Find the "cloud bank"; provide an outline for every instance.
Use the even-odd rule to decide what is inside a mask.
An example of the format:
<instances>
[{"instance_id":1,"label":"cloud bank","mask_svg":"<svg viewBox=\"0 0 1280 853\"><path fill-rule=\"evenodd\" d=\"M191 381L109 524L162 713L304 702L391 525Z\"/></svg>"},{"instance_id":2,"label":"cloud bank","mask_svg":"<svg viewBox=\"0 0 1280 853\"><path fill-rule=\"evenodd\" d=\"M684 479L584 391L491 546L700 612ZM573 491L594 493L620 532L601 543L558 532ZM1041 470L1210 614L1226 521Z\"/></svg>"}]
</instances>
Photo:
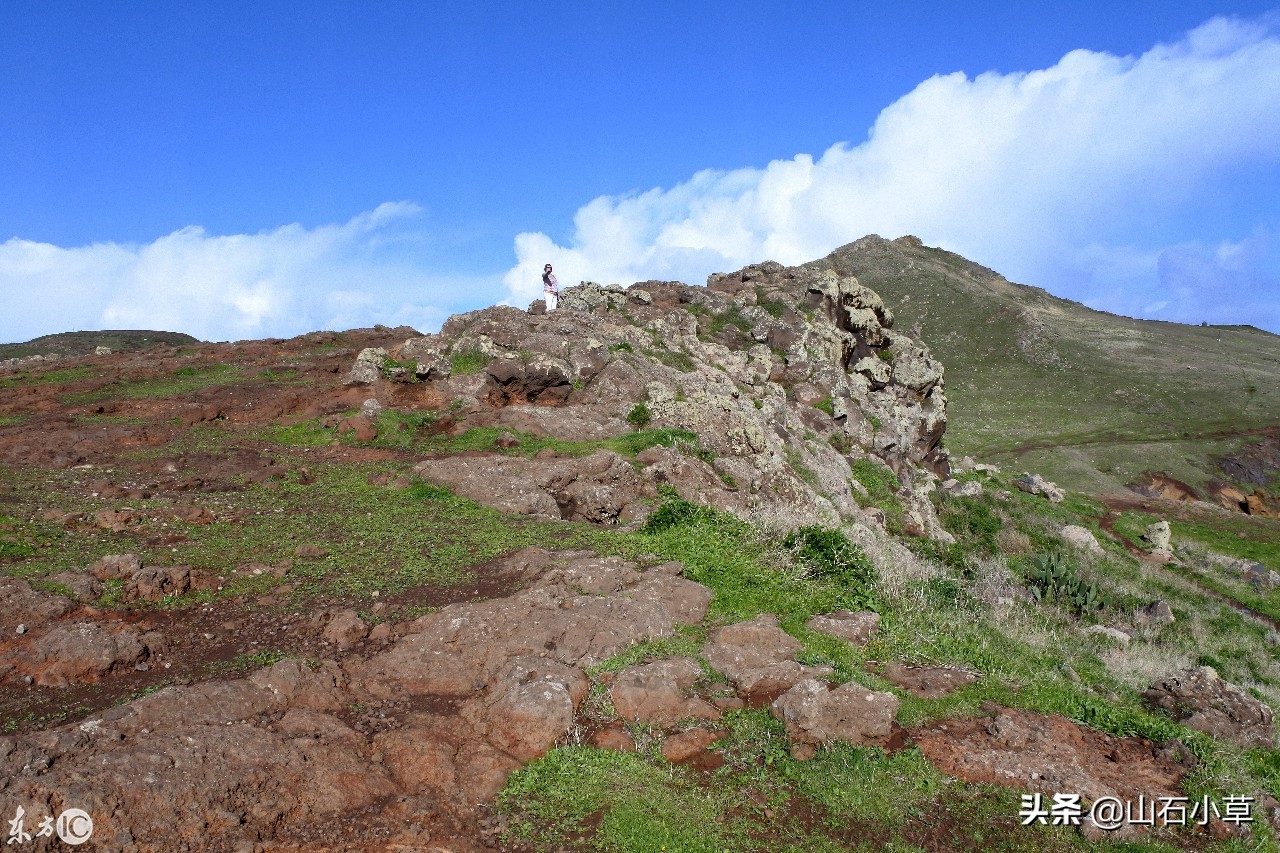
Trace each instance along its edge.
<instances>
[{"instance_id":1,"label":"cloud bank","mask_svg":"<svg viewBox=\"0 0 1280 853\"><path fill-rule=\"evenodd\" d=\"M1233 226L1197 214L1211 197L1231 192L1256 204L1280 184L1280 44L1272 18L1250 22L1218 18L1204 24L1176 43L1158 45L1137 58L1076 49L1050 68L1023 73L934 76L882 111L864 142L833 145L816 160L808 154L736 171L702 171L673 188L595 199L578 210L568 245L558 245L543 233L522 233L514 240L517 263L503 279L515 305L537 298L542 263L554 263L562 283L583 279L625 283L650 278L701 281L708 274L767 259L793 264L811 260L870 232L893 238L908 232L1028 283L1106 310L1181 321L1247 322L1280 331L1280 258L1274 234L1250 227L1247 234L1230 233ZM1251 288L1245 300L1237 288L1245 281Z\"/></svg>"},{"instance_id":2,"label":"cloud bank","mask_svg":"<svg viewBox=\"0 0 1280 853\"><path fill-rule=\"evenodd\" d=\"M214 236L199 227L187 227L144 245L105 243L69 248L15 238L0 244L0 288L6 315L0 319L0 340L17 341L48 333L88 328L144 328L186 332L207 340L289 336L319 329L343 329L359 326L408 324L423 330L437 327L459 292L474 293L484 280L451 279L430 274L417 255L419 240L410 223L420 210L415 204L386 203L345 223L308 229L296 224L254 234Z\"/></svg>"}]
</instances>

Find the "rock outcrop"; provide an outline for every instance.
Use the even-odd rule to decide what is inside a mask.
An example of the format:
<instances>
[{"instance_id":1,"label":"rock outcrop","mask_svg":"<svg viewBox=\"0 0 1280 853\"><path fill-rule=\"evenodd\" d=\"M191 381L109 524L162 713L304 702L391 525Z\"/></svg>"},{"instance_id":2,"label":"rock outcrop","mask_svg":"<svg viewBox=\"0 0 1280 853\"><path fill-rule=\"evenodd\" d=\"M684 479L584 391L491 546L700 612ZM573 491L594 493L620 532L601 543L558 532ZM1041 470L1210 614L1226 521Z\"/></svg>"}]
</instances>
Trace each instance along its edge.
<instances>
[{"instance_id":1,"label":"rock outcrop","mask_svg":"<svg viewBox=\"0 0 1280 853\"><path fill-rule=\"evenodd\" d=\"M1152 706L1174 714L1188 727L1245 747L1272 747L1274 740L1274 722L1272 709L1239 687L1222 680L1211 667L1202 666L1171 673L1155 681L1142 696Z\"/></svg>"},{"instance_id":2,"label":"rock outcrop","mask_svg":"<svg viewBox=\"0 0 1280 853\"><path fill-rule=\"evenodd\" d=\"M612 453L583 460L511 460L497 452L424 461L415 471L420 477L506 511L610 523L642 518L660 486L671 486L683 497L749 516L760 512L811 523L866 522L851 465L869 457L895 473L907 532L946 540L928 496L950 467L941 442L947 421L942 367L920 343L893 330L893 315L874 292L832 272L767 263L710 278L705 288L670 282L646 282L626 288L588 283L562 290L559 311L538 314L500 306L451 317L439 334L410 339L387 355L366 349L347 381L391 382L373 368L382 363L418 363L417 377L430 387L419 396L453 412L438 426L459 433L474 427L491 427L571 441L596 441L626 435L634 425L690 437L638 458L638 471Z\"/></svg>"}]
</instances>

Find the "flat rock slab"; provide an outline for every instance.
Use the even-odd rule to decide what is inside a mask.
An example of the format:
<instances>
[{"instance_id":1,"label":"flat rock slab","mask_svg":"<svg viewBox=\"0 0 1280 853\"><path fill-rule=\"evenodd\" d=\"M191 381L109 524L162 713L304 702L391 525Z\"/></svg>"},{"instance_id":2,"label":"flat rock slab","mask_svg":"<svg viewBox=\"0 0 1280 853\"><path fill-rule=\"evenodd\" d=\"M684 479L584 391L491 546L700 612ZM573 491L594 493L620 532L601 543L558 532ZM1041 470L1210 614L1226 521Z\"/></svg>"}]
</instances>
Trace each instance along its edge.
<instances>
[{"instance_id":1,"label":"flat rock slab","mask_svg":"<svg viewBox=\"0 0 1280 853\"><path fill-rule=\"evenodd\" d=\"M942 720L911 733L923 754L940 770L968 782L1000 785L1034 792L1079 794L1087 804L1107 795L1136 803L1140 794L1150 801L1162 796L1181 797L1180 783L1187 769L1144 738L1116 738L1056 716L1048 717L1023 711L1000 708L990 717Z\"/></svg>"},{"instance_id":2,"label":"flat rock slab","mask_svg":"<svg viewBox=\"0 0 1280 853\"><path fill-rule=\"evenodd\" d=\"M454 456L424 461L413 468L414 474L431 483L449 488L457 494L501 511L547 518L594 521L598 523L628 520L658 493L651 487L647 489L634 468L622 457L607 450L582 458L528 458L500 455Z\"/></svg>"},{"instance_id":3,"label":"flat rock slab","mask_svg":"<svg viewBox=\"0 0 1280 853\"><path fill-rule=\"evenodd\" d=\"M977 680L977 674L947 667L917 667L894 663L887 663L880 674L888 681L920 698L933 699L943 698L956 690Z\"/></svg>"},{"instance_id":4,"label":"flat rock slab","mask_svg":"<svg viewBox=\"0 0 1280 853\"><path fill-rule=\"evenodd\" d=\"M871 611L856 611L840 610L828 614L816 615L806 623L806 627L814 631L839 638L858 646L865 646L876 629L880 618L879 614Z\"/></svg>"},{"instance_id":5,"label":"flat rock slab","mask_svg":"<svg viewBox=\"0 0 1280 853\"><path fill-rule=\"evenodd\" d=\"M591 683L583 670L637 642L671 634L677 624L700 621L712 600L710 590L682 577L678 562L647 567L589 552L525 549L490 565L524 589L505 598L449 606L397 628L402 638L367 661L353 654L314 666L288 659L244 678L172 687L52 730L0 738L0 800L34 804L67 801L93 815L96 843L110 850L367 849L341 833L363 833L370 824L401 839L393 849L427 849L439 840L431 816L474 814L475 805L493 796L517 767L542 755L570 730ZM40 634L41 673L72 675L129 665L152 638L133 629L74 623ZM723 760L706 748L717 734L679 734L667 751L696 768ZM404 709L374 733L350 725L350 709L371 702ZM647 670L645 676L680 691L696 678L694 661L675 661ZM337 611L327 618L336 646L364 631L353 613ZM601 744L629 749L620 729Z\"/></svg>"},{"instance_id":6,"label":"flat rock slab","mask_svg":"<svg viewBox=\"0 0 1280 853\"><path fill-rule=\"evenodd\" d=\"M692 658L673 658L624 669L613 682L610 691L615 711L625 720L646 722L661 726L669 726L687 718L718 720L721 712L702 698L684 696L702 674L701 666Z\"/></svg>"}]
</instances>

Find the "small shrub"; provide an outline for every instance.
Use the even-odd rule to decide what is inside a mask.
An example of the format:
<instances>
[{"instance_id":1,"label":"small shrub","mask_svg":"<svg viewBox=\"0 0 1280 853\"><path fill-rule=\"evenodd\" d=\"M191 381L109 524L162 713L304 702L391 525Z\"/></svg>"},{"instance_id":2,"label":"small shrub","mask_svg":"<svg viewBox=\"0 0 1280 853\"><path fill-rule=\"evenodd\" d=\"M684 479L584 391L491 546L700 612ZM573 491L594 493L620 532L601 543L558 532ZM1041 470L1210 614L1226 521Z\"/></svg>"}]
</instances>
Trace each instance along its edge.
<instances>
[{"instance_id":1,"label":"small shrub","mask_svg":"<svg viewBox=\"0 0 1280 853\"><path fill-rule=\"evenodd\" d=\"M647 533L657 533L674 527L689 526L716 526L728 522L740 524L735 518L709 507L677 498L670 499L651 514L641 531Z\"/></svg>"},{"instance_id":2,"label":"small shrub","mask_svg":"<svg viewBox=\"0 0 1280 853\"><path fill-rule=\"evenodd\" d=\"M895 358L895 353L888 349L880 349L878 352L878 357L883 361L892 363Z\"/></svg>"},{"instance_id":3,"label":"small shrub","mask_svg":"<svg viewBox=\"0 0 1280 853\"><path fill-rule=\"evenodd\" d=\"M815 403L814 408L824 412L829 416L834 418L835 414L833 401L831 397L827 396Z\"/></svg>"},{"instance_id":4,"label":"small shrub","mask_svg":"<svg viewBox=\"0 0 1280 853\"><path fill-rule=\"evenodd\" d=\"M611 352L626 352L630 353L633 352L633 348L630 343L624 341L609 346L608 349Z\"/></svg>"},{"instance_id":5,"label":"small shrub","mask_svg":"<svg viewBox=\"0 0 1280 853\"><path fill-rule=\"evenodd\" d=\"M793 559L805 566L812 576L836 583L841 589L839 605L851 609L875 609L876 603L873 588L877 579L875 569L863 550L840 531L815 525L796 529L784 539L782 546L793 553Z\"/></svg>"},{"instance_id":6,"label":"small shrub","mask_svg":"<svg viewBox=\"0 0 1280 853\"><path fill-rule=\"evenodd\" d=\"M403 361L398 361L388 356L384 356L381 371L382 375L388 380L392 380L394 375L394 371L398 369L407 369L410 382L419 382L416 374L417 364L416 360L411 359Z\"/></svg>"},{"instance_id":7,"label":"small shrub","mask_svg":"<svg viewBox=\"0 0 1280 853\"><path fill-rule=\"evenodd\" d=\"M772 300L767 298L763 288L756 287L757 302L757 306L774 318L781 318L785 312L786 307L784 303L778 300Z\"/></svg>"},{"instance_id":8,"label":"small shrub","mask_svg":"<svg viewBox=\"0 0 1280 853\"><path fill-rule=\"evenodd\" d=\"M633 407L633 408L626 417L627 421L638 429L643 429L652 421L652 416L650 411L647 406L642 402Z\"/></svg>"}]
</instances>

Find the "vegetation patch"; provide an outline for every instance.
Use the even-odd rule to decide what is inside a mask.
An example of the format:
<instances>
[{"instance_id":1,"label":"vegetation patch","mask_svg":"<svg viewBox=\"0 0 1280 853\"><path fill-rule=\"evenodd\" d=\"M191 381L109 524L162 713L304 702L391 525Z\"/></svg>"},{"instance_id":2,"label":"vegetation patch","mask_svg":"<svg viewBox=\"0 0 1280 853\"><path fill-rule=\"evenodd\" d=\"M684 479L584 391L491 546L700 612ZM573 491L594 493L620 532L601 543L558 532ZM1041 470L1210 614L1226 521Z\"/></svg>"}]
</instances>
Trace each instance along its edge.
<instances>
[{"instance_id":1,"label":"vegetation patch","mask_svg":"<svg viewBox=\"0 0 1280 853\"><path fill-rule=\"evenodd\" d=\"M1075 567L1058 552L1046 555L1037 555L1032 558L1027 570L1028 587L1037 598L1061 601L1080 613L1089 613L1108 606L1110 599L1098 586L1082 579Z\"/></svg>"},{"instance_id":2,"label":"vegetation patch","mask_svg":"<svg viewBox=\"0 0 1280 853\"><path fill-rule=\"evenodd\" d=\"M493 358L477 348L470 348L457 351L451 354L449 358L452 375L470 375L479 373L485 369Z\"/></svg>"},{"instance_id":3,"label":"vegetation patch","mask_svg":"<svg viewBox=\"0 0 1280 853\"><path fill-rule=\"evenodd\" d=\"M693 359L687 353L666 349L655 349L653 350L644 350L644 354L662 364L681 372L689 373L696 371L696 365Z\"/></svg>"},{"instance_id":4,"label":"vegetation patch","mask_svg":"<svg viewBox=\"0 0 1280 853\"><path fill-rule=\"evenodd\" d=\"M626 420L638 429L643 429L652 421L652 416L648 407L643 402L635 405L627 415Z\"/></svg>"}]
</instances>

